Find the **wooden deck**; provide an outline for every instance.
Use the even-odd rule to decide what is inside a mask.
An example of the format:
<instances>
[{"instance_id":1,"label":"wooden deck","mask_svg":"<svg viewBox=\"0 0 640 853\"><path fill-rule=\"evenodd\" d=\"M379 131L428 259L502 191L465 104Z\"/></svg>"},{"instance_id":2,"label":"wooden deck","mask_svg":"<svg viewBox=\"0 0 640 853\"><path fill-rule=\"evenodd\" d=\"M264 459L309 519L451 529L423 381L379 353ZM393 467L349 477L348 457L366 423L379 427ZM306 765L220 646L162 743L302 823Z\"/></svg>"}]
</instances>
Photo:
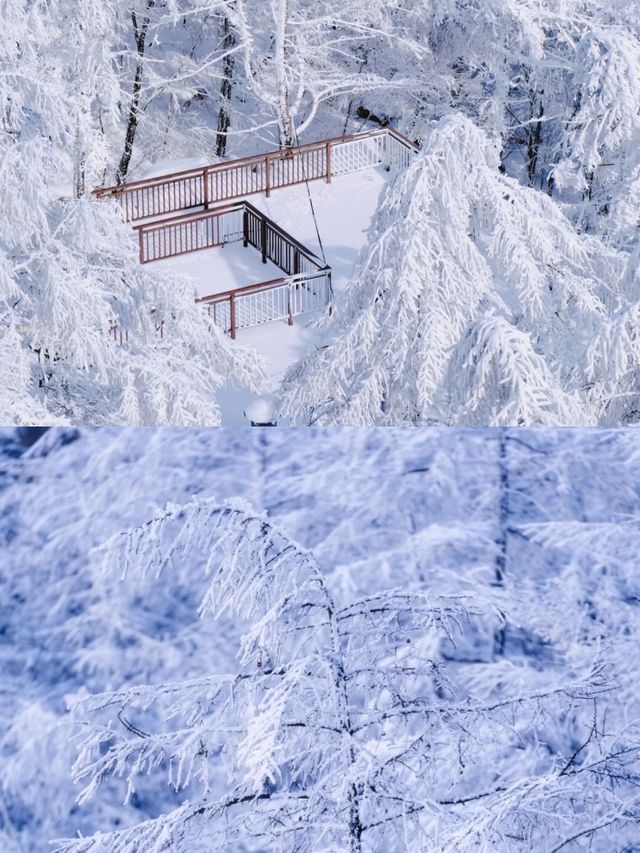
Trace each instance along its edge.
<instances>
[{"instance_id":1,"label":"wooden deck","mask_svg":"<svg viewBox=\"0 0 640 853\"><path fill-rule=\"evenodd\" d=\"M394 130L387 128L330 139L134 182L94 190L95 197L117 199L127 222L140 222L134 227L138 235L140 263L147 263L241 241L245 247L260 251L264 263L268 259L286 275L198 299L214 322L235 339L237 330L285 318L292 324L295 315L325 308L332 300L331 268L297 240L243 198L260 192L268 196L274 191L308 181L324 180L330 184L332 177L375 167L406 168L417 149L416 145ZM122 342L129 337L115 326L111 329L115 339ZM242 200L224 204L233 198Z\"/></svg>"}]
</instances>

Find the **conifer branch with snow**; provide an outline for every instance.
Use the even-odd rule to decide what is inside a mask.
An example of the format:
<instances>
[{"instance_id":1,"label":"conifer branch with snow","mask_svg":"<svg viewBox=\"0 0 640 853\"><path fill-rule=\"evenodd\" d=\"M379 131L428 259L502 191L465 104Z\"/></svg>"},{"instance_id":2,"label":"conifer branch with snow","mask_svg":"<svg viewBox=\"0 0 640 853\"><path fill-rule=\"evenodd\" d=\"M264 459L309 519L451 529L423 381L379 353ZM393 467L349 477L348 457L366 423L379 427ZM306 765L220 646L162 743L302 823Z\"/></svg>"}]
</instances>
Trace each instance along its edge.
<instances>
[{"instance_id":1,"label":"conifer branch with snow","mask_svg":"<svg viewBox=\"0 0 640 853\"><path fill-rule=\"evenodd\" d=\"M468 692L446 665L447 653L472 625L500 625L505 618L498 608L475 597L438 595L412 587L384 590L338 606L312 555L266 518L239 502L221 504L209 499L167 509L144 525L113 537L100 549L106 572L153 574L157 578L184 562L209 579L199 610L204 619L228 612L248 625L240 644L238 671L182 682L128 688L80 700L80 712L112 721L90 727L81 744L75 777L86 784L80 801L99 794L99 785L113 773L126 779L129 799L147 768L164 766L175 789L198 788L200 793L170 812L133 828L58 844L59 851L195 850L215 833L217 849L278 847L284 849L406 849L407 841L454 851L472 837L483 848L517 838L522 849L552 835L561 842L576 819L571 817L571 803L594 783L587 766L576 764L577 751L600 749L597 774L605 781L635 760L637 745L627 739L623 748L600 728L597 700L615 687L598 664L568 679L534 678L515 693L508 680L476 669L475 688ZM571 755L558 748L532 780L526 773L543 759L535 744L551 718L571 720L578 732L590 721L584 745ZM616 795L604 794L596 813L613 822L633 819ZM502 757L524 739L521 769L501 767ZM145 713L160 706L167 730L145 729ZM222 799L213 794L220 784L227 790Z\"/></svg>"}]
</instances>

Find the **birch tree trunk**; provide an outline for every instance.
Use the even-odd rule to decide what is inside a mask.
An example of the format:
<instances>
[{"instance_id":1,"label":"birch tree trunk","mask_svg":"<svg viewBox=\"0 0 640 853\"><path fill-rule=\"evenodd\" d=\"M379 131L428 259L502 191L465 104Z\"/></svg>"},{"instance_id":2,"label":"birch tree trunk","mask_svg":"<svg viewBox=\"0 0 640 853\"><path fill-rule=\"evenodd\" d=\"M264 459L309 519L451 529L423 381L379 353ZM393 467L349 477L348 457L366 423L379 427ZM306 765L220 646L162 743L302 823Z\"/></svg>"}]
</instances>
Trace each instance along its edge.
<instances>
[{"instance_id":1,"label":"birch tree trunk","mask_svg":"<svg viewBox=\"0 0 640 853\"><path fill-rule=\"evenodd\" d=\"M289 0L278 0L276 12L275 57L276 83L277 92L276 108L281 147L290 149L294 144L295 131L289 107L289 94L286 70L286 48L287 26L289 14Z\"/></svg>"},{"instance_id":2,"label":"birch tree trunk","mask_svg":"<svg viewBox=\"0 0 640 853\"><path fill-rule=\"evenodd\" d=\"M75 198L81 198L85 193L85 171L86 155L80 127L80 119L78 116L76 128L73 163L73 190Z\"/></svg>"}]
</instances>

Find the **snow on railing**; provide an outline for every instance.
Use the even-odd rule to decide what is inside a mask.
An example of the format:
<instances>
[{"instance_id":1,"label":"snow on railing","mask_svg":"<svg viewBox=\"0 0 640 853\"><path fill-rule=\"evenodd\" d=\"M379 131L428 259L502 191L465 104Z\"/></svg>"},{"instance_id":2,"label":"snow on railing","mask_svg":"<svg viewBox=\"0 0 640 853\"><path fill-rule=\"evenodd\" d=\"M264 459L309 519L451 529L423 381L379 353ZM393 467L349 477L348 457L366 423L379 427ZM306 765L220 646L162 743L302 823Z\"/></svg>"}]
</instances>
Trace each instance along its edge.
<instances>
[{"instance_id":1,"label":"snow on railing","mask_svg":"<svg viewBox=\"0 0 640 853\"><path fill-rule=\"evenodd\" d=\"M123 185L94 189L96 197L115 197L122 206L125 220L131 222L159 215L175 213L197 207L208 209L209 205L263 192L268 196L273 190L309 181L323 179L330 183L332 177L380 165L399 168L407 166L417 147L399 132L388 128L319 141L244 158L132 182Z\"/></svg>"}]
</instances>

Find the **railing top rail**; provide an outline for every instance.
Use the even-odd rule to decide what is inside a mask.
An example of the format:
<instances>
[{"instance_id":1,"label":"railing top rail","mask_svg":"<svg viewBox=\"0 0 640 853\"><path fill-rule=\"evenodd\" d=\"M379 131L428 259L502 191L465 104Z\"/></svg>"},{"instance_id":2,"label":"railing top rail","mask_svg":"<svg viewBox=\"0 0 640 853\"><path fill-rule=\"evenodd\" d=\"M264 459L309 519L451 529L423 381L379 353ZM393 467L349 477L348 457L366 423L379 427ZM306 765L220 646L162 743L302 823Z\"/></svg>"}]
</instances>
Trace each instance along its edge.
<instances>
[{"instance_id":1,"label":"railing top rail","mask_svg":"<svg viewBox=\"0 0 640 853\"><path fill-rule=\"evenodd\" d=\"M385 130L399 141L409 148L415 152L419 152L420 148L417 144L399 131L393 128L386 128Z\"/></svg>"},{"instance_id":2,"label":"railing top rail","mask_svg":"<svg viewBox=\"0 0 640 853\"><path fill-rule=\"evenodd\" d=\"M263 212L247 201L243 199L242 205L256 216L265 220L270 227L292 245L309 260L317 265L320 270L327 266L312 252L294 237L287 232L273 220Z\"/></svg>"},{"instance_id":3,"label":"railing top rail","mask_svg":"<svg viewBox=\"0 0 640 853\"><path fill-rule=\"evenodd\" d=\"M275 149L264 153L202 166L130 182L123 184L96 188L91 193L96 196L109 195L116 195L142 188L164 183L177 179L200 176L204 171L209 173L259 162L268 159L283 159L300 152L311 149L319 149L329 144L335 144L352 141L363 138L373 138L387 134L391 135L411 149L417 152L418 148L412 141L395 129L387 127L377 130L373 130L333 137L304 144L285 149Z\"/></svg>"},{"instance_id":4,"label":"railing top rail","mask_svg":"<svg viewBox=\"0 0 640 853\"><path fill-rule=\"evenodd\" d=\"M147 221L140 224L131 226L132 230L149 232L157 229L161 229L169 225L176 225L193 220L209 218L213 218L233 211L242 209L248 205L243 199L230 203L209 208L208 210L198 210L171 216L158 220Z\"/></svg>"},{"instance_id":5,"label":"railing top rail","mask_svg":"<svg viewBox=\"0 0 640 853\"><path fill-rule=\"evenodd\" d=\"M211 303L220 301L224 301L232 296L265 290L276 286L288 282L289 277L282 277L249 285L239 288L229 290L196 298L196 303Z\"/></svg>"},{"instance_id":6,"label":"railing top rail","mask_svg":"<svg viewBox=\"0 0 640 853\"><path fill-rule=\"evenodd\" d=\"M196 298L196 303L211 303L222 302L228 299L232 296L247 295L251 293L274 288L281 285L290 284L311 280L325 274L329 271L330 267L324 267L316 272L307 274L299 274L282 277L257 283L246 286Z\"/></svg>"}]
</instances>

